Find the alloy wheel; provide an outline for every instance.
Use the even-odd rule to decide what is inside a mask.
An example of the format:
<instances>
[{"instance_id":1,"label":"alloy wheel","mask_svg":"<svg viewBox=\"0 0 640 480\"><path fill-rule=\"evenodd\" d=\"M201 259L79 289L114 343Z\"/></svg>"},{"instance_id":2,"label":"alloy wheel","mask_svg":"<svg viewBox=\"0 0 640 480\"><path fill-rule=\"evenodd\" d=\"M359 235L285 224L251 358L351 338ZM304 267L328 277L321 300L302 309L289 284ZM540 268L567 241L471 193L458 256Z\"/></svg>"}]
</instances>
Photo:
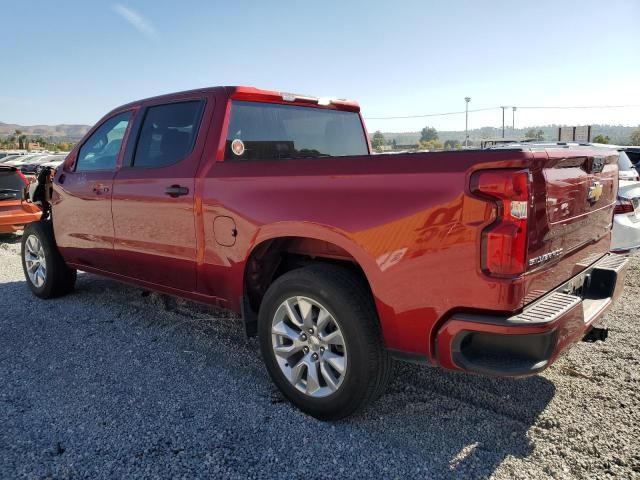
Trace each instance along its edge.
<instances>
[{"instance_id":1,"label":"alloy wheel","mask_svg":"<svg viewBox=\"0 0 640 480\"><path fill-rule=\"evenodd\" d=\"M317 398L327 397L339 389L347 373L347 352L343 334L337 321L325 307L317 301L304 296L296 296L287 299L278 307L272 321L271 332L273 353L283 374L296 389L305 394Z\"/></svg>"},{"instance_id":2,"label":"alloy wheel","mask_svg":"<svg viewBox=\"0 0 640 480\"><path fill-rule=\"evenodd\" d=\"M43 247L38 237L34 235L30 235L25 242L25 248L24 255L27 273L30 280L35 287L40 288L45 284L47 272L45 255Z\"/></svg>"}]
</instances>

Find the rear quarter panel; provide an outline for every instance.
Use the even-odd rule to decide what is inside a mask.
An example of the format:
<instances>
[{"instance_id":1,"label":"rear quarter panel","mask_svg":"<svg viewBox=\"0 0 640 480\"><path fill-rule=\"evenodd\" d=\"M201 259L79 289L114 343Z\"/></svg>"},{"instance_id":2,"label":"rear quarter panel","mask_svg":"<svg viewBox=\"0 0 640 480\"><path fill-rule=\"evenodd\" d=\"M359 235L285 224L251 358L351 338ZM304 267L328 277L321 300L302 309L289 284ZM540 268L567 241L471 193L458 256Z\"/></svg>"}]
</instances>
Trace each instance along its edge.
<instances>
[{"instance_id":1,"label":"rear quarter panel","mask_svg":"<svg viewBox=\"0 0 640 480\"><path fill-rule=\"evenodd\" d=\"M518 151L476 151L416 154L251 162L245 161L211 162L203 180L201 209L204 247L201 269L203 293L221 296L233 309L242 294L242 280L245 263L252 249L263 240L279 236L308 236L333 243L349 252L363 269L370 283L380 316L386 345L390 348L425 354L431 354L431 337L446 314L456 308L509 311L522 308L526 285L524 280L497 280L486 277L479 269L479 232L492 219L493 211L490 205L467 195L468 178L475 169L505 167L521 168L533 161L530 153ZM234 246L220 247L213 234L214 219L220 216L233 218L238 232Z\"/></svg>"}]
</instances>

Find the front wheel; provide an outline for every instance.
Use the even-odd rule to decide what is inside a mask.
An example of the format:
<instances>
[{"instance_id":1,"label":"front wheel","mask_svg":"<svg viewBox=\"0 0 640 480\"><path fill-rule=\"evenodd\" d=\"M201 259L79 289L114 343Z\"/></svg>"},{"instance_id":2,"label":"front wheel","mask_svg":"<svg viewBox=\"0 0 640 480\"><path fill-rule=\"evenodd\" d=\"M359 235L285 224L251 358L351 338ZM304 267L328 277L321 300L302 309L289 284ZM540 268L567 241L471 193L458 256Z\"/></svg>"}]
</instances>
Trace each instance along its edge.
<instances>
[{"instance_id":1,"label":"front wheel","mask_svg":"<svg viewBox=\"0 0 640 480\"><path fill-rule=\"evenodd\" d=\"M277 279L267 290L260 309L259 332L261 351L270 376L286 397L303 411L320 419L332 420L346 417L369 403L383 392L388 381L391 368L391 359L383 344L376 312L370 295L360 278L345 268L319 264L288 272Z\"/></svg>"},{"instance_id":2,"label":"front wheel","mask_svg":"<svg viewBox=\"0 0 640 480\"><path fill-rule=\"evenodd\" d=\"M52 226L49 221L39 221L28 224L25 228L22 236L21 253L23 269L28 286L37 297L45 299L61 296L74 290L77 272L66 265L56 246Z\"/></svg>"}]
</instances>

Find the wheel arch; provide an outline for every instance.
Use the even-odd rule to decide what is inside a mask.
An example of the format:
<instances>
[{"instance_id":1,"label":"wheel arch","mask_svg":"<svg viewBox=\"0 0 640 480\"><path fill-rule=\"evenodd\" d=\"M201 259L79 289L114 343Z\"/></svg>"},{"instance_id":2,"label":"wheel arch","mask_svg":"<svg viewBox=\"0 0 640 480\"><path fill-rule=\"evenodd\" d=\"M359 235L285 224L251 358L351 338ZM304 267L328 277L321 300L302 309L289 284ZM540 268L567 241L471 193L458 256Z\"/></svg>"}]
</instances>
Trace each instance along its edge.
<instances>
[{"instance_id":1,"label":"wheel arch","mask_svg":"<svg viewBox=\"0 0 640 480\"><path fill-rule=\"evenodd\" d=\"M256 236L245 262L242 280L243 296L243 316L249 336L254 330L250 324L255 321L260 304L266 290L273 281L284 273L311 263L323 262L340 265L357 273L363 280L375 303L375 290L372 280L378 267L373 258L345 234L330 227L306 223L302 227L297 223L288 225L278 224L270 228L261 229Z\"/></svg>"}]
</instances>

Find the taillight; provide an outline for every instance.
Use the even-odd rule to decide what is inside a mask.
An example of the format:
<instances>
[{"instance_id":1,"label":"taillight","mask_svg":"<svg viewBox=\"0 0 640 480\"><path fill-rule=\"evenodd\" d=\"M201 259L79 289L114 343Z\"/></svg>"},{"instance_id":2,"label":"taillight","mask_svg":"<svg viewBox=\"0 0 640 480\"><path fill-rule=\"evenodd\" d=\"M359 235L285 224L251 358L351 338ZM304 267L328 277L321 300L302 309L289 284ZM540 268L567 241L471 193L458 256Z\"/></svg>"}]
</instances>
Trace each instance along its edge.
<instances>
[{"instance_id":1,"label":"taillight","mask_svg":"<svg viewBox=\"0 0 640 480\"><path fill-rule=\"evenodd\" d=\"M20 170L16 170L16 174L20 177L24 184L23 190L22 192L22 196L21 200L23 200L28 199L29 195L28 196L28 191L30 183L26 177Z\"/></svg>"},{"instance_id":2,"label":"taillight","mask_svg":"<svg viewBox=\"0 0 640 480\"><path fill-rule=\"evenodd\" d=\"M489 274L497 276L512 276L524 273L526 269L528 218L528 210L530 198L529 189L529 170L504 170L481 170L471 177L470 189L473 194L491 199L496 205L496 220L482 232L482 247L481 262L482 270Z\"/></svg>"},{"instance_id":3,"label":"taillight","mask_svg":"<svg viewBox=\"0 0 640 480\"><path fill-rule=\"evenodd\" d=\"M634 212L634 208L633 203L629 200L624 198L618 197L615 206L614 210L614 214L628 214Z\"/></svg>"},{"instance_id":4,"label":"taillight","mask_svg":"<svg viewBox=\"0 0 640 480\"><path fill-rule=\"evenodd\" d=\"M30 182L29 181L25 175L24 175L22 171L18 169L16 172L18 175L26 185L29 185Z\"/></svg>"}]
</instances>

